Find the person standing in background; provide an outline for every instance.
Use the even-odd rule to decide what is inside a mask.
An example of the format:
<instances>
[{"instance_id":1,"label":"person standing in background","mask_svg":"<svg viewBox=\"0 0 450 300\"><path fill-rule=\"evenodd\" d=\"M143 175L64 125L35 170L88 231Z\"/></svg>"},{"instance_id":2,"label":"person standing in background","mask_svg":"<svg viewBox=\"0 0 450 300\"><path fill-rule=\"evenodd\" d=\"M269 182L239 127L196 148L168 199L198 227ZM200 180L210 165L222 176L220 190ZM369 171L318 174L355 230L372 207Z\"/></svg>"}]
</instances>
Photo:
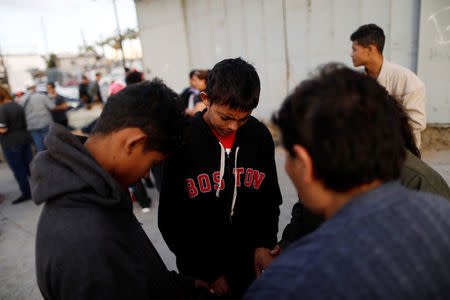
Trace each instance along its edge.
<instances>
[{"instance_id":1,"label":"person standing in background","mask_svg":"<svg viewBox=\"0 0 450 300\"><path fill-rule=\"evenodd\" d=\"M92 99L89 93L89 78L88 80L87 76L83 75L82 78L81 82L79 86L79 96L80 102L84 103L89 104L92 102Z\"/></svg>"},{"instance_id":2,"label":"person standing in background","mask_svg":"<svg viewBox=\"0 0 450 300\"><path fill-rule=\"evenodd\" d=\"M375 24L368 24L359 27L351 36L352 46L351 58L355 67L364 66L366 74L375 79L397 100L403 105L409 117L417 147L420 148L421 144L421 133L426 127L426 92L424 83L411 71L399 65L387 61L383 56L383 51L385 40L385 36L383 30Z\"/></svg>"},{"instance_id":3,"label":"person standing in background","mask_svg":"<svg viewBox=\"0 0 450 300\"><path fill-rule=\"evenodd\" d=\"M94 75L96 76L96 80L90 85L89 89L89 93L94 103L95 102L101 102L103 101L100 88L99 83L101 79L101 73L98 72Z\"/></svg>"},{"instance_id":4,"label":"person standing in background","mask_svg":"<svg viewBox=\"0 0 450 300\"><path fill-rule=\"evenodd\" d=\"M68 107L66 102L64 98L60 95L56 93L55 87L54 83L51 82L47 84L47 90L48 96L53 102L54 100L55 108L51 111L52 115L53 121L66 127L68 126L68 121L66 113Z\"/></svg>"},{"instance_id":5,"label":"person standing in background","mask_svg":"<svg viewBox=\"0 0 450 300\"><path fill-rule=\"evenodd\" d=\"M206 108L200 96L200 92L206 89L209 74L210 70L197 70L193 76L193 84L195 91L199 92L194 92L190 95L186 104L186 115L193 116L196 112L201 111Z\"/></svg>"},{"instance_id":6,"label":"person standing in background","mask_svg":"<svg viewBox=\"0 0 450 300\"><path fill-rule=\"evenodd\" d=\"M31 135L33 139L37 152L45 150L44 139L48 134L50 125L52 121L51 111L55 108L55 104L45 95L41 93L36 92L36 86L34 85L29 88L31 92L27 95L19 99L19 103L23 106L25 112L27 128Z\"/></svg>"},{"instance_id":7,"label":"person standing in background","mask_svg":"<svg viewBox=\"0 0 450 300\"><path fill-rule=\"evenodd\" d=\"M0 138L1 144L6 160L12 171L21 191L20 197L14 200L11 204L16 204L31 199L31 193L29 181L30 173L29 165L32 159L31 144L32 140L27 130L26 125L24 109L18 104L13 101L8 90L0 86Z\"/></svg>"}]
</instances>

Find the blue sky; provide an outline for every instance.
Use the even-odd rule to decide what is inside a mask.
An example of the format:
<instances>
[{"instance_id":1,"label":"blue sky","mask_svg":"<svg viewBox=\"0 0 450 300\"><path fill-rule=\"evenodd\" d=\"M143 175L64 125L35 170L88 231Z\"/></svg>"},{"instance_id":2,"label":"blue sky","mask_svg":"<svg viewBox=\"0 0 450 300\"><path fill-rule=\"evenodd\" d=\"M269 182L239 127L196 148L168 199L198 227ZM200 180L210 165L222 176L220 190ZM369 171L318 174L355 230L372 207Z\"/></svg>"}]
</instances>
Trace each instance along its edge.
<instances>
[{"instance_id":1,"label":"blue sky","mask_svg":"<svg viewBox=\"0 0 450 300\"><path fill-rule=\"evenodd\" d=\"M112 0L0 0L0 49L3 54L26 54L67 53L77 53L79 45L83 45L81 31L83 31L87 43L90 44L116 33L116 26ZM120 28L137 28L137 22L134 0L116 0L118 12ZM45 42L42 22L44 25L48 43L48 49Z\"/></svg>"}]
</instances>

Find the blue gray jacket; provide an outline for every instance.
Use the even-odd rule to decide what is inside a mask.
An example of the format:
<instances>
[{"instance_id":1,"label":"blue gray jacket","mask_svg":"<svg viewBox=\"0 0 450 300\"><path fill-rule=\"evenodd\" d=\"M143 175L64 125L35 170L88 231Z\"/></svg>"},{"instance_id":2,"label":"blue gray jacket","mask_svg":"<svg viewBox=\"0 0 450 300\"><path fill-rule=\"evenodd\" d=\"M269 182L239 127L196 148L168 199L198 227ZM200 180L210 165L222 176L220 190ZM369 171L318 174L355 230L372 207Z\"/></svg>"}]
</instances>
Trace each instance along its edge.
<instances>
[{"instance_id":1,"label":"blue gray jacket","mask_svg":"<svg viewBox=\"0 0 450 300\"><path fill-rule=\"evenodd\" d=\"M354 198L317 230L289 246L282 254L248 290L245 299L439 299L450 299L450 203L446 199L431 194L407 190L398 183L391 182L380 186Z\"/></svg>"}]
</instances>

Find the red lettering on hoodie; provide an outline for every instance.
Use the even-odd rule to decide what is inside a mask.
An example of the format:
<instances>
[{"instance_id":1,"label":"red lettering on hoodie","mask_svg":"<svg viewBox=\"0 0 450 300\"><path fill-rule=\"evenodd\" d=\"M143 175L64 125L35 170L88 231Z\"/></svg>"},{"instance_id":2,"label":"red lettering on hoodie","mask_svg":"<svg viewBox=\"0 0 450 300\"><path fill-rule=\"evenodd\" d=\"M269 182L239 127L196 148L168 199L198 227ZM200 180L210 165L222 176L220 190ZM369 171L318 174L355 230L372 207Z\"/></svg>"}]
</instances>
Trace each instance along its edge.
<instances>
[{"instance_id":1,"label":"red lettering on hoodie","mask_svg":"<svg viewBox=\"0 0 450 300\"><path fill-rule=\"evenodd\" d=\"M193 198L197 196L198 195L198 191L196 187L195 186L195 182L191 179L190 178L186 180L187 188L187 190L189 198Z\"/></svg>"},{"instance_id":2,"label":"red lettering on hoodie","mask_svg":"<svg viewBox=\"0 0 450 300\"><path fill-rule=\"evenodd\" d=\"M255 189L259 189L260 186L262 182L265 177L265 173L254 170L253 181L253 185Z\"/></svg>"},{"instance_id":3,"label":"red lettering on hoodie","mask_svg":"<svg viewBox=\"0 0 450 300\"><path fill-rule=\"evenodd\" d=\"M244 184L246 187L250 187L252 185L253 179L253 169L249 168L248 168L245 173L245 179Z\"/></svg>"},{"instance_id":4,"label":"red lettering on hoodie","mask_svg":"<svg viewBox=\"0 0 450 300\"><path fill-rule=\"evenodd\" d=\"M234 168L233 172L236 174L236 178L237 186L240 187L241 185L241 176L244 172L244 168L240 167L242 168Z\"/></svg>"},{"instance_id":5,"label":"red lettering on hoodie","mask_svg":"<svg viewBox=\"0 0 450 300\"><path fill-rule=\"evenodd\" d=\"M202 193L206 193L211 191L211 185L209 176L206 174L200 174L197 179L198 179L198 182L200 190Z\"/></svg>"},{"instance_id":6,"label":"red lettering on hoodie","mask_svg":"<svg viewBox=\"0 0 450 300\"><path fill-rule=\"evenodd\" d=\"M219 187L220 172L218 171L217 171L213 173L213 180L215 184L214 187L214 188L216 191ZM224 188L224 181L222 178L220 181L220 190L223 190Z\"/></svg>"}]
</instances>

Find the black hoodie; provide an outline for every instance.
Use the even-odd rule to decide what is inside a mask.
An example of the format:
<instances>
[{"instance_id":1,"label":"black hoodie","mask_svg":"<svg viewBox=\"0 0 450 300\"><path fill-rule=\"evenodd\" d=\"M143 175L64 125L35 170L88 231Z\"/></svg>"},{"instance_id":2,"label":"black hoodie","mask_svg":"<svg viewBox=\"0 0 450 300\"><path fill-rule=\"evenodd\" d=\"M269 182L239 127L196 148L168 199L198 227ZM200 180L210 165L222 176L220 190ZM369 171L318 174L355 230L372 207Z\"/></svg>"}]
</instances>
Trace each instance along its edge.
<instances>
[{"instance_id":1,"label":"black hoodie","mask_svg":"<svg viewBox=\"0 0 450 300\"><path fill-rule=\"evenodd\" d=\"M203 118L203 112L199 112L193 117L187 144L177 153L170 156L164 163L158 220L160 230L168 246L176 256L178 268L181 273L212 282L223 274L232 285L233 279L247 281L254 277L254 252L257 247L271 248L276 244L278 227L279 207L281 203L281 195L278 183L274 155L274 144L270 133L264 125L252 117L237 131L234 144L230 154L226 154L221 144ZM223 189L217 189L220 181Z\"/></svg>"},{"instance_id":2,"label":"black hoodie","mask_svg":"<svg viewBox=\"0 0 450 300\"><path fill-rule=\"evenodd\" d=\"M36 270L39 287L45 299L183 299L183 284L187 289L193 286L193 281L186 279L181 280L176 273L168 271L163 262L132 212L132 203L127 190L120 187L117 181L97 163L78 138L59 125L52 125L46 144L48 150L38 154L32 164L32 192L34 201L38 204L46 203L39 221L36 240Z\"/></svg>"}]
</instances>

